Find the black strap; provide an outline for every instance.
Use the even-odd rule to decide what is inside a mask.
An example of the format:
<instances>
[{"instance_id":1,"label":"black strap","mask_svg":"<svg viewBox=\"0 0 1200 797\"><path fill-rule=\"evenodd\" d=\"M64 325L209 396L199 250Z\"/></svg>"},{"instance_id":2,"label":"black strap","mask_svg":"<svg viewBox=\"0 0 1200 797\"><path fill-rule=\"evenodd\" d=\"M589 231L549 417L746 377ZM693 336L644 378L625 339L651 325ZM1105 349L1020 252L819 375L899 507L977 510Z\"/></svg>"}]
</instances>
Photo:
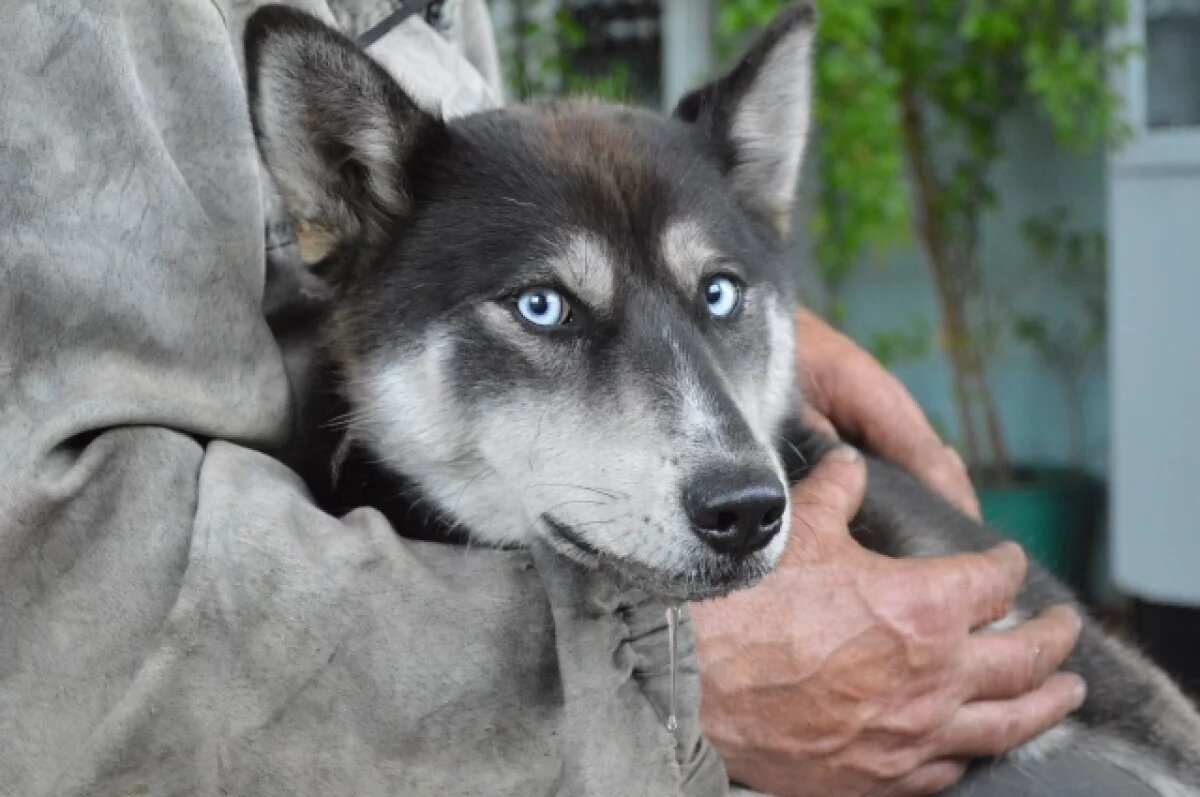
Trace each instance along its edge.
<instances>
[{"instance_id":1,"label":"black strap","mask_svg":"<svg viewBox=\"0 0 1200 797\"><path fill-rule=\"evenodd\" d=\"M403 21L415 14L425 11L426 19L432 23L434 18L439 12L444 0L405 0L402 6L390 14L377 24L358 37L356 42L364 49L375 43Z\"/></svg>"}]
</instances>

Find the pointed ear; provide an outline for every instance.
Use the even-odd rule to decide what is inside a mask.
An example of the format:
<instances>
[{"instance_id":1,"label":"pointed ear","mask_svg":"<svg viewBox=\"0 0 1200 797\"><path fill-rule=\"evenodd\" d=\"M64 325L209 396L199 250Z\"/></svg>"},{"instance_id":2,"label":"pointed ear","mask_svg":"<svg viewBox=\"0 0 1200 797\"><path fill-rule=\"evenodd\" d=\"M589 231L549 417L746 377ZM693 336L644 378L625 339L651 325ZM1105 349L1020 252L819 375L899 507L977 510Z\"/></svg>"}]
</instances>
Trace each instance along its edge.
<instances>
[{"instance_id":1,"label":"pointed ear","mask_svg":"<svg viewBox=\"0 0 1200 797\"><path fill-rule=\"evenodd\" d=\"M411 198L404 183L405 164L442 123L418 107L384 70L347 39L310 16L282 6L265 6L249 18L245 33L247 76L252 121L262 157L277 185L296 230L303 258L307 264L321 259L340 243L353 238L377 234L384 220L406 213Z\"/></svg>"},{"instance_id":2,"label":"pointed ear","mask_svg":"<svg viewBox=\"0 0 1200 797\"><path fill-rule=\"evenodd\" d=\"M810 123L811 93L811 57L816 29L815 10L807 3L794 3L783 10L728 75L683 97L674 115L701 127L717 146L733 189L749 207L766 215L783 234L787 230Z\"/></svg>"}]
</instances>

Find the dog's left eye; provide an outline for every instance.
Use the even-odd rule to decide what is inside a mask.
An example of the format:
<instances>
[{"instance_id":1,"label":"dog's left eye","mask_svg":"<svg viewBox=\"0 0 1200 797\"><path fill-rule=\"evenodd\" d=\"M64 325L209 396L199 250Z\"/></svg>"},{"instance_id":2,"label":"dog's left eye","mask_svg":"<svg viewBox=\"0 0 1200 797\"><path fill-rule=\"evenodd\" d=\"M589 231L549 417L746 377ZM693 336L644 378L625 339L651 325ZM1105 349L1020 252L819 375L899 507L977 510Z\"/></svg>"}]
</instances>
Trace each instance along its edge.
<instances>
[{"instance_id":1,"label":"dog's left eye","mask_svg":"<svg viewBox=\"0 0 1200 797\"><path fill-rule=\"evenodd\" d=\"M740 283L730 276L718 275L708 280L704 287L704 297L709 313L718 318L727 318L733 315L741 304L742 290Z\"/></svg>"},{"instance_id":2,"label":"dog's left eye","mask_svg":"<svg viewBox=\"0 0 1200 797\"><path fill-rule=\"evenodd\" d=\"M544 327L560 326L570 321L570 306L563 295L552 288L539 287L523 291L517 298L517 310L524 319L537 326Z\"/></svg>"}]
</instances>

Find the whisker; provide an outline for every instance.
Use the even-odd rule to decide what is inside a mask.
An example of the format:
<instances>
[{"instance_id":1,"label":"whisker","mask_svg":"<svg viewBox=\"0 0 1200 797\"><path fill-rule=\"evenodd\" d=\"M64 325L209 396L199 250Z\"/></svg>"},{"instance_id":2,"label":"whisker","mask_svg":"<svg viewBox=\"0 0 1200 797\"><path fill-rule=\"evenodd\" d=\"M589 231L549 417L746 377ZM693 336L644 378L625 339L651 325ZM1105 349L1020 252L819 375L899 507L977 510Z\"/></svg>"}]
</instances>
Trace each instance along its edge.
<instances>
[{"instance_id":1,"label":"whisker","mask_svg":"<svg viewBox=\"0 0 1200 797\"><path fill-rule=\"evenodd\" d=\"M320 428L336 430L348 428L356 423L366 417L365 413L358 411L349 411L343 414L335 416L319 424Z\"/></svg>"},{"instance_id":2,"label":"whisker","mask_svg":"<svg viewBox=\"0 0 1200 797\"><path fill-rule=\"evenodd\" d=\"M809 464L808 458L807 458L796 444L786 437L781 437L780 441L787 445L800 461L803 467L808 468Z\"/></svg>"},{"instance_id":3,"label":"whisker","mask_svg":"<svg viewBox=\"0 0 1200 797\"><path fill-rule=\"evenodd\" d=\"M527 463L528 469L531 473L534 469L534 459L538 442L542 433L542 427L545 419L551 408L551 404L547 404L540 415L538 419L533 440L529 448L529 455Z\"/></svg>"},{"instance_id":4,"label":"whisker","mask_svg":"<svg viewBox=\"0 0 1200 797\"><path fill-rule=\"evenodd\" d=\"M456 509L461 505L466 493L472 485L490 471L493 469L489 465L485 464L482 468L471 477L463 487L455 501L454 505Z\"/></svg>"},{"instance_id":5,"label":"whisker","mask_svg":"<svg viewBox=\"0 0 1200 797\"><path fill-rule=\"evenodd\" d=\"M599 526L613 524L629 516L627 515L618 515L616 517L586 521L573 522L570 528L577 528L585 526Z\"/></svg>"},{"instance_id":6,"label":"whisker","mask_svg":"<svg viewBox=\"0 0 1200 797\"><path fill-rule=\"evenodd\" d=\"M624 492L571 483L547 482L539 482L526 485L525 492L532 489L543 488L564 488L582 490L602 495L613 500L620 499L627 499L630 495Z\"/></svg>"},{"instance_id":7,"label":"whisker","mask_svg":"<svg viewBox=\"0 0 1200 797\"><path fill-rule=\"evenodd\" d=\"M604 501L581 499L560 502L551 506L544 510L544 513L549 513L559 508L567 506L576 505L606 506L612 501Z\"/></svg>"},{"instance_id":8,"label":"whisker","mask_svg":"<svg viewBox=\"0 0 1200 797\"><path fill-rule=\"evenodd\" d=\"M506 196L502 196L501 200L516 205L523 208L536 209L537 205L533 203L519 200L513 197Z\"/></svg>"}]
</instances>

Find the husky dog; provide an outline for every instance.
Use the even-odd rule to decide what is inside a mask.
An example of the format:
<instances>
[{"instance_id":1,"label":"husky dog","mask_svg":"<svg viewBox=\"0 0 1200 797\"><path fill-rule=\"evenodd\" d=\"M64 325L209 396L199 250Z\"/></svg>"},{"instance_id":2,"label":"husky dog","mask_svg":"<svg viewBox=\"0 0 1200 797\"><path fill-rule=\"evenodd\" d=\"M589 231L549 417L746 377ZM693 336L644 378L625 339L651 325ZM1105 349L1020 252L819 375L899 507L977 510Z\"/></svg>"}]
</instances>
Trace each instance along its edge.
<instances>
[{"instance_id":1,"label":"husky dog","mask_svg":"<svg viewBox=\"0 0 1200 797\"><path fill-rule=\"evenodd\" d=\"M814 12L806 5L787 8L730 73L684 98L673 116L589 101L506 108L447 122L429 114L354 44L305 15L274 6L256 12L246 30L251 111L262 156L285 201L306 261L336 287L323 328L323 369L304 416L305 475L319 501L332 511L373 504L411 536L516 547L539 535L566 557L611 570L667 600L698 600L752 585L777 563L789 532L788 486L831 445L798 425L793 355L793 303L785 257L785 237L809 123ZM1083 675L1091 688L1075 717L1015 754L1028 757L1065 747L1108 759L1170 796L1200 790L1200 717L1164 674L1088 620L1068 668ZM901 471L871 460L867 498L854 528L861 543L890 556L926 556L989 548L999 539L938 499ZM1033 565L1016 613L1027 618L1073 596Z\"/></svg>"}]
</instances>

